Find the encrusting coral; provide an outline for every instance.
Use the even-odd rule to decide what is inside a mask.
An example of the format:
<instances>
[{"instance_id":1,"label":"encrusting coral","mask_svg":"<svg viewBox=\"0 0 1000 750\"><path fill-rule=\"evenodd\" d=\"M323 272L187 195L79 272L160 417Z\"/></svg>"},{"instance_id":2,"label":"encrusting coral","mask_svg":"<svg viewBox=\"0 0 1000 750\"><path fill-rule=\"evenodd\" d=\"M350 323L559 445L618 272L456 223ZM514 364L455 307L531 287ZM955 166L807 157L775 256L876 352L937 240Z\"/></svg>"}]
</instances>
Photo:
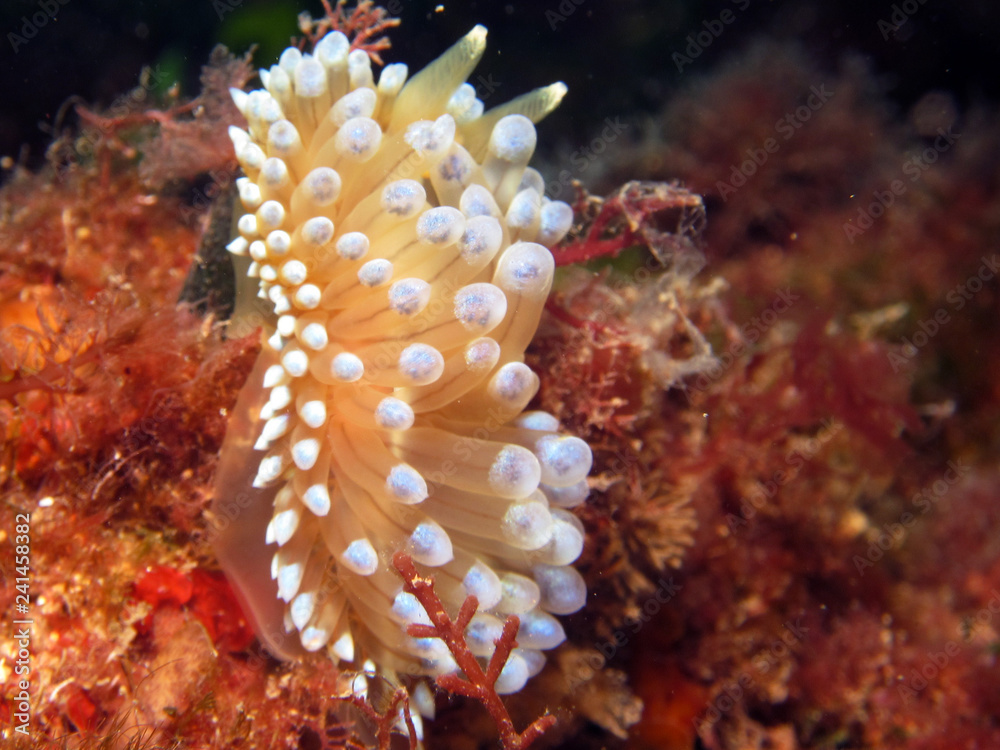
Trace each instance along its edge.
<instances>
[{"instance_id":1,"label":"encrusting coral","mask_svg":"<svg viewBox=\"0 0 1000 750\"><path fill-rule=\"evenodd\" d=\"M459 668L440 638L408 636L406 625L430 624L427 613L388 564L392 554L402 549L421 567L435 570L437 592L450 609L474 595L480 608L466 628L465 639L478 658L490 659L507 615L519 616L518 646L507 658L495 684L498 693L518 692L566 635L555 616L579 611L587 595L582 577L570 566L583 549L582 527L569 510L586 500L592 451L581 439L564 435L552 414L523 411L539 388L539 377L522 361L552 284L555 263L547 247L560 241L572 224L572 208L547 198L541 174L527 166L537 141L534 124L558 104L566 87L554 83L486 113L472 86L464 82L485 49L485 28L479 27L409 81L405 64L388 65L375 83L370 56L337 30L326 34L307 55L292 47L261 77L266 89L232 94L249 127L229 129L245 177L236 182L245 211L230 252L250 259L248 271L277 316L248 389L256 389L258 419L231 431L221 458L217 503L224 504L245 490L255 507L274 505L265 531L257 530L255 510L240 514L218 542L220 557L250 603L263 636L278 654L294 650L283 634L298 630L301 645L359 665L369 659L386 675L441 675ZM265 543L275 545L269 581L250 560L263 556Z\"/></svg>"}]
</instances>

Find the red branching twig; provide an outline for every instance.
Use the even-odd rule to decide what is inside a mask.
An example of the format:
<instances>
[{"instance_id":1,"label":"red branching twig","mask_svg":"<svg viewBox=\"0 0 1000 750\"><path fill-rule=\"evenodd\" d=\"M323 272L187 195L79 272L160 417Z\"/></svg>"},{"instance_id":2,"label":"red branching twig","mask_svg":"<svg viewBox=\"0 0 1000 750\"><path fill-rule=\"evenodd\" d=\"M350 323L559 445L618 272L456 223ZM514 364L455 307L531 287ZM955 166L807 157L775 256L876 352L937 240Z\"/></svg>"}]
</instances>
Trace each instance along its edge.
<instances>
[{"instance_id":1,"label":"red branching twig","mask_svg":"<svg viewBox=\"0 0 1000 750\"><path fill-rule=\"evenodd\" d=\"M376 725L376 738L379 750L390 750L392 732L395 726L396 720L400 705L402 705L402 717L405 723L407 730L410 750L415 750L418 746L418 740L415 727L412 720L409 703L409 696L406 690L400 686L394 693L389 705L384 714L380 714L361 696L353 695L346 700L352 704Z\"/></svg>"},{"instance_id":2,"label":"red branching twig","mask_svg":"<svg viewBox=\"0 0 1000 750\"><path fill-rule=\"evenodd\" d=\"M151 93L165 74L144 70L138 87L115 101L106 113L101 114L81 104L74 108L85 127L76 149L84 155L93 150L101 166L102 185L109 185L111 158L117 155L132 159L140 150L143 155L140 176L144 184L158 186L172 179L188 179L216 169L236 168L225 125L242 122L242 117L231 100L229 88L242 89L252 74L250 66L251 52L237 59L221 46L215 49L201 75L202 90L197 97L187 102L177 102L177 87L171 87L166 96L167 109L160 110L150 107ZM128 137L148 126L151 133L140 138Z\"/></svg>"},{"instance_id":3,"label":"red branching twig","mask_svg":"<svg viewBox=\"0 0 1000 750\"><path fill-rule=\"evenodd\" d=\"M300 15L300 28L311 45L315 45L326 33L333 30L340 31L351 40L351 50L360 49L365 51L376 64L383 65L380 53L392 45L387 37L378 35L387 30L400 24L400 20L389 16L388 11L380 6L375 6L373 0L360 0L349 14L344 8L348 0L338 0L335 7L331 5L330 0L322 0L326 17L315 21L306 13Z\"/></svg>"},{"instance_id":4,"label":"red branching twig","mask_svg":"<svg viewBox=\"0 0 1000 750\"><path fill-rule=\"evenodd\" d=\"M577 196L573 206L577 223L568 237L552 250L558 265L567 265L605 256L615 256L626 248L637 245L647 245L660 262L665 262L672 253L695 248L706 220L702 197L673 184L630 181L606 198L593 197L577 183ZM659 228L668 222L673 225L666 229Z\"/></svg>"},{"instance_id":5,"label":"red branching twig","mask_svg":"<svg viewBox=\"0 0 1000 750\"><path fill-rule=\"evenodd\" d=\"M595 337L603 335L621 340L627 336L627 331L620 326L610 322L584 319L575 315L563 307L555 300L551 298L546 301L545 308L546 312L560 322L577 329L583 329L588 331ZM599 275L596 279L602 279Z\"/></svg>"},{"instance_id":6,"label":"red branching twig","mask_svg":"<svg viewBox=\"0 0 1000 750\"><path fill-rule=\"evenodd\" d=\"M198 99L187 103L175 105L165 111L152 109L111 116L102 116L82 105L78 104L75 109L82 122L92 127L94 133L100 134L94 146L100 160L102 179L102 185L107 185L110 178L110 161L112 154L119 153L130 158L135 155L135 149L126 144L119 136L121 132L134 128L154 124L162 127L173 121L178 115L189 112L198 106Z\"/></svg>"},{"instance_id":7,"label":"red branching twig","mask_svg":"<svg viewBox=\"0 0 1000 750\"><path fill-rule=\"evenodd\" d=\"M420 576L410 556L403 552L397 552L393 558L393 564L404 580L404 590L416 597L427 613L433 625L412 624L406 629L409 635L416 638L437 637L444 641L465 677L461 678L457 673L439 676L437 680L438 685L449 692L478 700L489 712L498 728L505 750L524 750L556 723L556 718L549 713L539 717L521 733L517 733L505 705L495 689L495 683L515 646L520 619L511 615L505 621L501 637L496 642L496 647L485 672L465 641L464 631L479 607L476 597L470 595L464 602L455 620L451 619L434 589L433 579Z\"/></svg>"},{"instance_id":8,"label":"red branching twig","mask_svg":"<svg viewBox=\"0 0 1000 750\"><path fill-rule=\"evenodd\" d=\"M199 106L199 101L196 99L189 102L172 106L169 110L163 111L150 109L116 116L104 117L82 105L77 105L76 110L81 119L85 122L100 129L103 133L112 133L129 127L138 126L154 123L161 125L171 121L181 114L189 112Z\"/></svg>"}]
</instances>

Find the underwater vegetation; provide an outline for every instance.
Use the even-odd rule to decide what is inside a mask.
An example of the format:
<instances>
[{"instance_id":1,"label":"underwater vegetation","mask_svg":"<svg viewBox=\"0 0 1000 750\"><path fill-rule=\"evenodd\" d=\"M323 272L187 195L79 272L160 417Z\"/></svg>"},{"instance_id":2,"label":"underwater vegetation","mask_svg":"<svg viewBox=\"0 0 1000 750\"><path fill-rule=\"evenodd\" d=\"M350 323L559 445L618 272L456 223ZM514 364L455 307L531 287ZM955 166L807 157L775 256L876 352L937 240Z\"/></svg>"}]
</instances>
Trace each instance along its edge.
<instances>
[{"instance_id":1,"label":"underwater vegetation","mask_svg":"<svg viewBox=\"0 0 1000 750\"><path fill-rule=\"evenodd\" d=\"M576 174L539 121L537 203L526 200L523 245L538 242L555 267L522 363L538 377L525 408L589 445L588 500L550 511L583 540L573 566L587 588L584 606L557 618L565 637L516 691L494 684L514 653L527 664L515 621L499 610L482 644L466 628L484 608L401 543L378 574L420 604L408 636L439 639L460 671L420 680L371 665L320 652L278 660L220 566L219 542L251 504L220 502L216 484L224 438L246 415L237 402L270 338L268 311L247 310L228 271L235 194L248 195L228 130L247 126L228 89L257 88L250 60L219 50L205 64L200 95L151 97L148 75L114 112L78 104L78 122L57 134L40 171L5 162L0 198L0 542L3 558L0 731L9 747L389 747L868 748L987 748L1000 746L1000 474L1000 284L1000 129L995 105L960 105L944 91L929 91L906 113L892 110L870 68L852 56L826 68L796 46L763 39L696 71L662 111L622 136L594 121L586 172ZM394 63L391 41L411 31L365 2L301 21L302 50L337 28L359 49ZM430 161L415 172L426 198L445 195ZM564 229L544 237L541 208L566 205ZM274 550L261 534L257 562L267 571ZM362 179L345 169L341 191Z\"/></svg>"}]
</instances>

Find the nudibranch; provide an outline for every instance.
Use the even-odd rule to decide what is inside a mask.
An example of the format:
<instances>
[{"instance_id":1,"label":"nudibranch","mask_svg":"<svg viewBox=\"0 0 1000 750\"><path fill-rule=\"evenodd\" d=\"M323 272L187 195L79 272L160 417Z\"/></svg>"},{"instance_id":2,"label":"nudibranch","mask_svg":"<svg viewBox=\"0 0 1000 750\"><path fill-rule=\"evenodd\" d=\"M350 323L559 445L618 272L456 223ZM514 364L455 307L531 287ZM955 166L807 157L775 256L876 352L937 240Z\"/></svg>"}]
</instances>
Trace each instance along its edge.
<instances>
[{"instance_id":1,"label":"nudibranch","mask_svg":"<svg viewBox=\"0 0 1000 750\"><path fill-rule=\"evenodd\" d=\"M586 584L572 565L583 548L582 526L570 509L586 500L592 455L584 440L563 434L552 414L525 410L539 387L539 378L523 361L554 277L552 246L569 231L573 214L568 204L547 199L542 175L527 165L536 145L535 123L556 107L566 90L562 82L540 88L487 112L467 78L484 51L486 30L479 25L439 58L409 80L405 64L386 65L375 82L369 56L336 30L323 37L309 54L287 48L276 65L260 72L264 90L231 92L248 126L229 130L243 175L236 183L244 212L229 251L249 258L248 275L259 280L258 294L274 311L273 329L265 331L261 361L246 388L259 393L253 442L232 425L222 457L217 497L242 510L219 542L220 556L252 611L265 641L279 652L326 649L338 662L369 663L396 675L439 675L457 668L440 639L410 637L405 625L429 621L390 563L401 549L436 580L436 591L454 612L469 594L478 598L479 610L466 631L472 653L488 660L508 613L520 617L519 641L496 686L499 693L515 692L544 666L544 653L566 638L557 616L573 613L585 605ZM250 486L235 505L240 470L248 473ZM270 554L270 581L253 573ZM257 539L245 531L265 521Z\"/></svg>"}]
</instances>

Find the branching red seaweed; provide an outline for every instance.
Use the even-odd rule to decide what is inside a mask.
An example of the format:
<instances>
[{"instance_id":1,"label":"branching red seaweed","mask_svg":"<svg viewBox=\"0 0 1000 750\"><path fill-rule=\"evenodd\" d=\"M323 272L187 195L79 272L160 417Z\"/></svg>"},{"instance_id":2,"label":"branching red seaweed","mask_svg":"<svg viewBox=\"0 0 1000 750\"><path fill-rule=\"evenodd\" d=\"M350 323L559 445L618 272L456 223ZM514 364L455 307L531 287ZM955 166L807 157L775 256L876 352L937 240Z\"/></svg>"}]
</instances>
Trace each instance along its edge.
<instances>
[{"instance_id":1,"label":"branching red seaweed","mask_svg":"<svg viewBox=\"0 0 1000 750\"><path fill-rule=\"evenodd\" d=\"M512 615L505 620L501 637L496 641L496 648L485 671L467 645L464 634L465 630L478 608L477 598L470 595L463 604L456 618L452 621L435 591L433 579L420 576L410 556L403 552L397 552L393 558L394 566L404 580L404 590L417 598L430 618L432 625L411 624L406 631L414 638L441 638L465 676L465 680L455 673L439 676L437 682L440 687L451 693L473 698L481 703L488 711L499 729L504 750L524 750L556 723L555 717L547 713L535 720L521 733L516 732L507 709L495 688L495 684L516 643L519 619Z\"/></svg>"},{"instance_id":2,"label":"branching red seaweed","mask_svg":"<svg viewBox=\"0 0 1000 750\"><path fill-rule=\"evenodd\" d=\"M345 700L356 708L376 725L376 740L378 750L390 750L392 733L400 716L406 726L410 750L416 750L419 746L416 730L410 710L409 695L405 688L399 687L394 693L385 712L380 715L366 699L359 695L352 695Z\"/></svg>"},{"instance_id":3,"label":"branching red seaweed","mask_svg":"<svg viewBox=\"0 0 1000 750\"><path fill-rule=\"evenodd\" d=\"M144 184L158 188L170 180L190 179L200 174L215 171L233 172L234 161L225 126L242 120L229 95L230 87L241 88L252 75L249 53L236 58L219 45L201 74L202 92L189 102L175 101L176 91L171 89L165 109L155 109L149 106L150 92L160 85L162 73L149 69L144 70L138 86L114 102L107 112L101 114L82 105L76 105L76 111L85 127L83 135L76 143L76 150L86 156L93 152L100 161L102 185L109 184L111 162L114 157L134 158L141 150L143 158L139 174ZM153 127L155 135L144 143L134 137L134 132L148 127Z\"/></svg>"},{"instance_id":4,"label":"branching red seaweed","mask_svg":"<svg viewBox=\"0 0 1000 750\"><path fill-rule=\"evenodd\" d=\"M577 224L566 239L553 250L557 265L568 265L607 256L614 257L627 248L638 245L649 247L660 262L665 263L675 254L686 254L695 249L705 224L705 212L702 197L674 183L629 181L605 199L591 195L578 184L574 208Z\"/></svg>"},{"instance_id":5,"label":"branching red seaweed","mask_svg":"<svg viewBox=\"0 0 1000 750\"><path fill-rule=\"evenodd\" d=\"M338 0L335 6L331 5L330 0L322 0L325 13L325 17L315 21L307 11L299 15L299 26L305 37L300 43L300 47L307 41L314 46L328 31L341 31L351 40L351 50L360 49L366 52L376 64L384 64L379 53L390 48L391 44L386 36L378 36L387 30L400 24L400 20L390 16L388 11L380 6L375 6L373 0L361 0L349 13L345 9L348 0Z\"/></svg>"}]
</instances>

